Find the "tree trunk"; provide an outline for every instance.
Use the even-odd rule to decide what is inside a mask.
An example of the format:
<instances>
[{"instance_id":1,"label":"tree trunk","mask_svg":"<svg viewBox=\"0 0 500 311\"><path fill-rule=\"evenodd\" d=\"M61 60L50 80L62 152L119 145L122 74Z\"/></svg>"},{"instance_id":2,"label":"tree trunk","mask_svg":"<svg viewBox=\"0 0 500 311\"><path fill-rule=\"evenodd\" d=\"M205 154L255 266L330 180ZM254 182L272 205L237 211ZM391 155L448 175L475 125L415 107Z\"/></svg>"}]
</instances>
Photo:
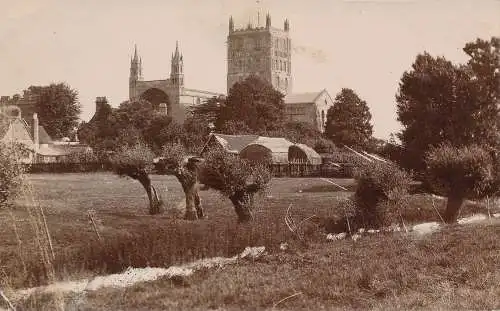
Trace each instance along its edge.
<instances>
[{"instance_id":1,"label":"tree trunk","mask_svg":"<svg viewBox=\"0 0 500 311\"><path fill-rule=\"evenodd\" d=\"M253 194L243 191L236 191L233 195L229 197L235 209L235 211L238 217L238 222L244 223L248 222L254 218L251 213L252 201Z\"/></svg>"},{"instance_id":2,"label":"tree trunk","mask_svg":"<svg viewBox=\"0 0 500 311\"><path fill-rule=\"evenodd\" d=\"M190 220L195 220L198 218L197 214L195 210L195 196L193 187L184 187L184 185L183 185L185 196L186 204L185 219Z\"/></svg>"},{"instance_id":3,"label":"tree trunk","mask_svg":"<svg viewBox=\"0 0 500 311\"><path fill-rule=\"evenodd\" d=\"M182 167L177 169L174 173L178 180L181 184L185 194L186 204L186 210L184 218L188 220L193 220L200 219L204 218L204 214L198 192L199 185L198 180L197 171L194 169L187 169Z\"/></svg>"},{"instance_id":4,"label":"tree trunk","mask_svg":"<svg viewBox=\"0 0 500 311\"><path fill-rule=\"evenodd\" d=\"M446 209L444 216L444 221L449 224L454 223L457 221L458 215L462 206L464 202L464 198L460 196L456 196L450 195L448 197Z\"/></svg>"},{"instance_id":5,"label":"tree trunk","mask_svg":"<svg viewBox=\"0 0 500 311\"><path fill-rule=\"evenodd\" d=\"M159 214L163 212L164 211L163 204L163 203L158 194L158 193L155 188L152 184L148 174L144 173L142 173L136 178L141 184L144 188L145 189L148 196L150 206L149 209L149 213L152 215Z\"/></svg>"}]
</instances>

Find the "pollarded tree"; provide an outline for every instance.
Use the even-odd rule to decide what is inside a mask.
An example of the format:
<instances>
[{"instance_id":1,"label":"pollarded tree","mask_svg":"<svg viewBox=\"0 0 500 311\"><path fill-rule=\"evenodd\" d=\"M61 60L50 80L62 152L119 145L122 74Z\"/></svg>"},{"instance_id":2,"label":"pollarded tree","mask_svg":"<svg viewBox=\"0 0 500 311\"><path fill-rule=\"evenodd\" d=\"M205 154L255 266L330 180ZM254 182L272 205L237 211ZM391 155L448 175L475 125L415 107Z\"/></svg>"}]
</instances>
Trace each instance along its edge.
<instances>
[{"instance_id":1,"label":"pollarded tree","mask_svg":"<svg viewBox=\"0 0 500 311\"><path fill-rule=\"evenodd\" d=\"M205 160L200 172L200 182L205 185L218 191L230 199L235 209L239 222L249 222L253 217L251 211L253 207L254 198L255 194L264 193L268 186L271 179L271 173L267 165L260 163L253 163L247 160L215 148L205 156Z\"/></svg>"},{"instance_id":2,"label":"pollarded tree","mask_svg":"<svg viewBox=\"0 0 500 311\"><path fill-rule=\"evenodd\" d=\"M158 214L163 212L163 202L159 194L153 185L149 176L153 169L153 163L154 155L148 146L143 143L138 143L132 146L124 145L115 154L110 157L114 172L120 176L124 176L129 177L140 182L146 191L149 201L149 212L151 215Z\"/></svg>"},{"instance_id":3,"label":"pollarded tree","mask_svg":"<svg viewBox=\"0 0 500 311\"><path fill-rule=\"evenodd\" d=\"M492 190L491 186L495 181L493 160L488 151L476 145L466 146L457 148L450 145L443 145L431 149L428 153L426 158L427 170L427 176L430 186L437 192L448 197L444 220L448 223L455 223L463 203L467 199L483 198Z\"/></svg>"},{"instance_id":4,"label":"pollarded tree","mask_svg":"<svg viewBox=\"0 0 500 311\"><path fill-rule=\"evenodd\" d=\"M371 114L366 102L359 97L352 89L343 88L339 94L335 98L333 106L328 110L325 131L325 136L332 140L335 145L340 146L346 145L350 147L355 147L364 148L368 146L372 136L373 128L371 124Z\"/></svg>"},{"instance_id":5,"label":"pollarded tree","mask_svg":"<svg viewBox=\"0 0 500 311\"><path fill-rule=\"evenodd\" d=\"M63 137L71 137L73 129L78 126L79 118L81 111L81 106L78 100L78 92L65 83L53 84L46 86L31 86L25 92L25 96L31 95L35 95L36 101L36 110L40 119L40 123L51 137L59 139Z\"/></svg>"},{"instance_id":6,"label":"pollarded tree","mask_svg":"<svg viewBox=\"0 0 500 311\"><path fill-rule=\"evenodd\" d=\"M191 220L200 219L205 216L202 207L201 200L198 193L200 183L219 192L230 199L234 206L239 222L249 222L252 218L251 211L255 194L265 192L271 177L271 173L266 165L255 163L249 161L227 153L223 150L216 149L212 150L202 159L195 156L187 156L185 149L181 144L169 144L164 147L160 164L166 172L175 175L183 187L186 198L186 208L185 219Z\"/></svg>"},{"instance_id":7,"label":"pollarded tree","mask_svg":"<svg viewBox=\"0 0 500 311\"><path fill-rule=\"evenodd\" d=\"M279 128L282 126L284 119L284 111L285 107L283 94L273 88L271 84L255 76L251 76L246 79L233 85L229 92L228 96L220 108L220 112L216 121L216 127L219 131L224 128L225 124L231 121L236 121L244 123L250 130L255 132L262 131L267 131Z\"/></svg>"},{"instance_id":8,"label":"pollarded tree","mask_svg":"<svg viewBox=\"0 0 500 311\"><path fill-rule=\"evenodd\" d=\"M183 145L176 143L172 143L164 146L162 152L161 164L166 172L174 175L180 183L183 189L185 195L186 209L184 218L189 220L204 219L204 214L199 193L199 163L203 161L197 157L188 157L186 150Z\"/></svg>"}]
</instances>

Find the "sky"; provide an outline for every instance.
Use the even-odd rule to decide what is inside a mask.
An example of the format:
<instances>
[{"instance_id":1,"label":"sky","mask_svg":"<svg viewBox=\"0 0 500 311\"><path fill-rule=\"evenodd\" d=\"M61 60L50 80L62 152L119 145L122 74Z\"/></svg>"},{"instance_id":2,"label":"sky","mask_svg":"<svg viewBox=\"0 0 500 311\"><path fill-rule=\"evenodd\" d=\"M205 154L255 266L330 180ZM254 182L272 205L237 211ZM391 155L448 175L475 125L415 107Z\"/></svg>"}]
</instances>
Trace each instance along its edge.
<instances>
[{"instance_id":1,"label":"sky","mask_svg":"<svg viewBox=\"0 0 500 311\"><path fill-rule=\"evenodd\" d=\"M284 19L289 18L293 51L292 58L293 92L311 92L326 89L333 98L344 87L353 89L369 106L374 127L374 136L385 139L401 128L397 120L395 96L402 73L410 69L416 55L425 51L436 56L443 56L454 62L467 62L467 56L461 51L465 44L479 37L485 39L500 35L500 0L259 0L142 0L0 0L0 95L18 94L31 85L47 85L54 82L65 82L78 91L83 120L90 120L95 110L95 97L106 96L113 107L128 99L128 83L130 60L135 43L143 62L144 80L166 79L170 73L170 58L177 40L184 57L185 87L226 93L226 44L229 16L233 16L236 27L265 22L265 14L270 13L273 26L282 28Z\"/></svg>"}]
</instances>

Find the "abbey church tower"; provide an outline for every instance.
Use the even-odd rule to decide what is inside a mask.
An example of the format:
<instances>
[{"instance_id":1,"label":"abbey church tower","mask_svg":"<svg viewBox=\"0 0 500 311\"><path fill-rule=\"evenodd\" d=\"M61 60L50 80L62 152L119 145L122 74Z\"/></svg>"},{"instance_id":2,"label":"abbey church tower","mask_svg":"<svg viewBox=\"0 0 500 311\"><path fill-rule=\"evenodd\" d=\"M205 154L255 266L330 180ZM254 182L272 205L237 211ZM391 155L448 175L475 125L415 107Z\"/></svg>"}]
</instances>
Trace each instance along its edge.
<instances>
[{"instance_id":1,"label":"abbey church tower","mask_svg":"<svg viewBox=\"0 0 500 311\"><path fill-rule=\"evenodd\" d=\"M271 23L271 17L267 13L265 27L253 26L249 23L246 28L236 29L232 16L229 20L229 31L227 43L228 48L227 57L227 92L237 82L243 80L251 75L255 75L272 84L274 88L286 95L291 93L292 87L291 62L291 40L289 34L290 27L288 19L284 21L283 29L273 27Z\"/></svg>"}]
</instances>

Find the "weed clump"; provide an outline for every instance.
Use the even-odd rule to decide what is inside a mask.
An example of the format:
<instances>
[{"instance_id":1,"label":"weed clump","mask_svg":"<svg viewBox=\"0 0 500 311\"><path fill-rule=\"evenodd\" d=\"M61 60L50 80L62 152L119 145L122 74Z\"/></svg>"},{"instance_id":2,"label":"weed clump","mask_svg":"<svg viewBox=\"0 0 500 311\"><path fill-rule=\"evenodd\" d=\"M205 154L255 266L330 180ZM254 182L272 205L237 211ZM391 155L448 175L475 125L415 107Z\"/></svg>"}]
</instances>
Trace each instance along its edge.
<instances>
[{"instance_id":1,"label":"weed clump","mask_svg":"<svg viewBox=\"0 0 500 311\"><path fill-rule=\"evenodd\" d=\"M402 221L403 210L408 206L408 196L411 179L410 175L393 164L375 163L371 166L366 166L356 174L357 187L353 198L354 206L354 223L359 227L378 228Z\"/></svg>"}]
</instances>

